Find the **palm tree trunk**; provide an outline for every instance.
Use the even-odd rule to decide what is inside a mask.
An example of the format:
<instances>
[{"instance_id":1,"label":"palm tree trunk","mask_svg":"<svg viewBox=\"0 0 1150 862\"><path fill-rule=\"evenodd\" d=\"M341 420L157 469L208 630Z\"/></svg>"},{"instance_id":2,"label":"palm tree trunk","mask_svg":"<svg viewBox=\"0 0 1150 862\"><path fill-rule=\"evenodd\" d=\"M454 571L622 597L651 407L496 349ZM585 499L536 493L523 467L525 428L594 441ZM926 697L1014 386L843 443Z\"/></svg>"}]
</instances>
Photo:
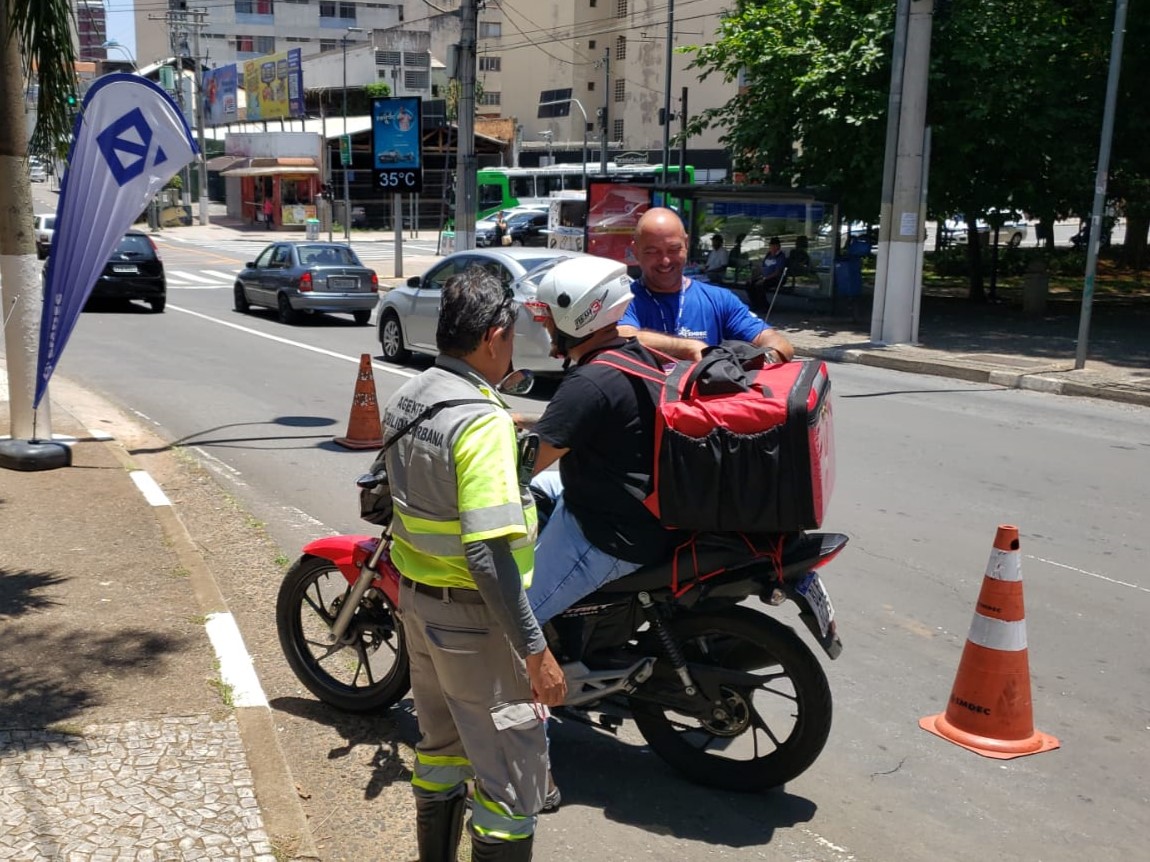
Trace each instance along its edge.
<instances>
[{"instance_id":1,"label":"palm tree trunk","mask_svg":"<svg viewBox=\"0 0 1150 862\"><path fill-rule=\"evenodd\" d=\"M32 196L26 165L28 134L24 106L24 80L18 40L11 33L10 0L0 0L0 189L5 190L0 197L0 314L3 318L6 366L9 392L11 435L13 439L52 439L46 398L39 411L33 411L42 293L39 262L36 255L32 217Z\"/></svg>"}]
</instances>

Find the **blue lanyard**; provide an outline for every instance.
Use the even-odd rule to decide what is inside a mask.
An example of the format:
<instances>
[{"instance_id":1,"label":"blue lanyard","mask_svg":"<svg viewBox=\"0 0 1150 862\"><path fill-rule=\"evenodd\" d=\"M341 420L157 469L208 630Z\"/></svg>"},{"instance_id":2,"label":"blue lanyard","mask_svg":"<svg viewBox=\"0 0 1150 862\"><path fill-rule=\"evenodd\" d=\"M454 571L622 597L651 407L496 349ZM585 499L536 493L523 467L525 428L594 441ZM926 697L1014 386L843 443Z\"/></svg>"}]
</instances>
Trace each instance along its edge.
<instances>
[{"instance_id":1,"label":"blue lanyard","mask_svg":"<svg viewBox=\"0 0 1150 862\"><path fill-rule=\"evenodd\" d=\"M682 318L685 304L685 296L687 289L690 285L690 280L685 284L677 294L679 299L676 323L674 330L669 328L665 309L663 304L647 287L643 282L643 288L647 295L655 305L659 312L663 327L663 331L668 334L676 336L680 336Z\"/></svg>"}]
</instances>

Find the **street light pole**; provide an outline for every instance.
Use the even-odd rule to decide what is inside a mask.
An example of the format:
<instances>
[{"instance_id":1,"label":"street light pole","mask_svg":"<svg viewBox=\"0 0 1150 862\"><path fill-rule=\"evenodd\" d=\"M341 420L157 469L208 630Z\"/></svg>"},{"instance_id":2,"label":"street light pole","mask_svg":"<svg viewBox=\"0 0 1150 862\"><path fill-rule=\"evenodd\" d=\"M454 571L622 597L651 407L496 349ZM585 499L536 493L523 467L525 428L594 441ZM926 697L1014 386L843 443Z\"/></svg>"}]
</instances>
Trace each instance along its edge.
<instances>
[{"instance_id":1,"label":"street light pole","mask_svg":"<svg viewBox=\"0 0 1150 862\"><path fill-rule=\"evenodd\" d=\"M674 43L674 0L668 0L668 13L667 40L665 54L664 107L664 122L662 134L662 184L666 185L668 181L670 154L671 87L672 69L672 55Z\"/></svg>"},{"instance_id":2,"label":"street light pole","mask_svg":"<svg viewBox=\"0 0 1150 862\"><path fill-rule=\"evenodd\" d=\"M364 32L362 28L352 27L347 27L342 39L343 81L342 108L342 135L348 146L348 162L351 163L351 153L350 138L347 128L347 50L348 36L352 33ZM349 178L348 174L349 164L343 164L341 159L341 165L343 172L344 210L343 214L345 241L350 244L350 224L351 220Z\"/></svg>"},{"instance_id":3,"label":"street light pole","mask_svg":"<svg viewBox=\"0 0 1150 862\"><path fill-rule=\"evenodd\" d=\"M587 133L588 117L586 112L580 101L575 98L570 98L549 102L540 102L540 107L555 105L572 103L576 105L583 117L582 132L582 187L585 192L587 189L587 162L588 158L587 145Z\"/></svg>"}]
</instances>

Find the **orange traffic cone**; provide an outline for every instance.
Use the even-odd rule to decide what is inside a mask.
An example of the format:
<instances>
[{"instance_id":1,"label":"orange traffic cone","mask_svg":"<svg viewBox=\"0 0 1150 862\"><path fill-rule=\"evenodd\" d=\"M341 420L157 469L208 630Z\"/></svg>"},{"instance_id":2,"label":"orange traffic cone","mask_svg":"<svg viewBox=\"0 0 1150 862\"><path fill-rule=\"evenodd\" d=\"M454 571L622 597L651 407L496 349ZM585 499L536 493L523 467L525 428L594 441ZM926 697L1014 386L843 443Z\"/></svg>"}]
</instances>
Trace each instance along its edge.
<instances>
[{"instance_id":1,"label":"orange traffic cone","mask_svg":"<svg viewBox=\"0 0 1150 862\"><path fill-rule=\"evenodd\" d=\"M1056 738L1035 730L1033 722L1021 574L1018 527L1003 525L998 528L971 626L946 711L918 721L923 729L981 755L998 759L1008 759L1058 748L1060 744Z\"/></svg>"},{"instance_id":2,"label":"orange traffic cone","mask_svg":"<svg viewBox=\"0 0 1150 862\"><path fill-rule=\"evenodd\" d=\"M350 449L377 449L383 446L380 411L378 405L370 355L365 353L361 357L346 436L334 438L334 443Z\"/></svg>"}]
</instances>

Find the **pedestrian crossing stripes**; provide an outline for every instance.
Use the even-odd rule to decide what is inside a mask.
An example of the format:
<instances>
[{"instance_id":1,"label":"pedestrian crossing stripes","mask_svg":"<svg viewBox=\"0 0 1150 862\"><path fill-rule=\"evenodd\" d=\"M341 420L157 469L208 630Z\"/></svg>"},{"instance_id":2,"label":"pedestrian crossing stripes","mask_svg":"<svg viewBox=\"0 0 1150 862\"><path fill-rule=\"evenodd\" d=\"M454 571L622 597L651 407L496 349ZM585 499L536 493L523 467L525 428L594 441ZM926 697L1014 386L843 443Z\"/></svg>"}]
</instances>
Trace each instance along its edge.
<instances>
[{"instance_id":1,"label":"pedestrian crossing stripes","mask_svg":"<svg viewBox=\"0 0 1150 862\"><path fill-rule=\"evenodd\" d=\"M227 288L234 284L236 272L232 269L227 271L203 269L194 271L171 268L166 268L167 285L168 289L207 290Z\"/></svg>"},{"instance_id":2,"label":"pedestrian crossing stripes","mask_svg":"<svg viewBox=\"0 0 1150 862\"><path fill-rule=\"evenodd\" d=\"M260 241L244 240L211 240L189 239L152 235L158 244L165 244L172 248L180 246L192 246L239 255L246 260L252 260L272 242L284 241L285 237L271 237L265 242L261 236ZM391 258L394 253L394 244L388 241L362 242L352 242L352 249L363 259ZM405 254L436 254L437 240L414 240L404 239L404 248ZM303 238L297 235L285 238L293 242L304 242ZM343 244L338 237L334 241ZM326 236L320 240L326 242Z\"/></svg>"}]
</instances>

